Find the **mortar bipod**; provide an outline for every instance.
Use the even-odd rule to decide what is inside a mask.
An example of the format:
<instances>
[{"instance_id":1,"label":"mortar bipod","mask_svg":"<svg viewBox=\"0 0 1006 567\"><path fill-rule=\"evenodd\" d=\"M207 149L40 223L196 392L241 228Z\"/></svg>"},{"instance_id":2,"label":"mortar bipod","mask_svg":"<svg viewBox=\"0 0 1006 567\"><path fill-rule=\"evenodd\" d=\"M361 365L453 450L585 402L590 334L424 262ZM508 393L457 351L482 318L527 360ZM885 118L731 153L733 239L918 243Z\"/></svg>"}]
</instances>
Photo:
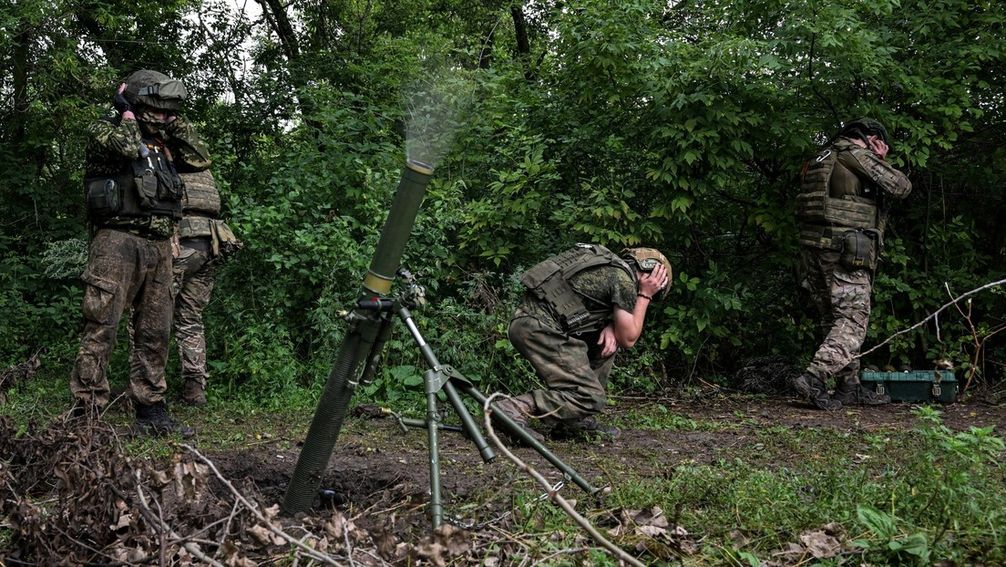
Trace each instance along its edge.
<instances>
[{"instance_id":1,"label":"mortar bipod","mask_svg":"<svg viewBox=\"0 0 1006 567\"><path fill-rule=\"evenodd\" d=\"M427 408L425 420L399 420L402 424L427 430L429 449L430 475L430 514L434 529L440 526L443 520L443 510L440 479L439 452L439 431L444 428L437 406L437 394L442 390L461 422L460 431L475 444L485 462L492 462L497 455L485 438L481 429L463 402L461 394L469 396L483 408L487 398L468 379L450 365L441 364L432 349L422 336L408 307L400 301L374 297L365 307L387 312L394 310L409 331L415 343L419 348L429 368L424 374L424 390ZM511 437L519 438L524 445L532 448L562 473L564 477L591 495L597 495L601 490L596 488L520 426L493 405L494 418Z\"/></svg>"}]
</instances>

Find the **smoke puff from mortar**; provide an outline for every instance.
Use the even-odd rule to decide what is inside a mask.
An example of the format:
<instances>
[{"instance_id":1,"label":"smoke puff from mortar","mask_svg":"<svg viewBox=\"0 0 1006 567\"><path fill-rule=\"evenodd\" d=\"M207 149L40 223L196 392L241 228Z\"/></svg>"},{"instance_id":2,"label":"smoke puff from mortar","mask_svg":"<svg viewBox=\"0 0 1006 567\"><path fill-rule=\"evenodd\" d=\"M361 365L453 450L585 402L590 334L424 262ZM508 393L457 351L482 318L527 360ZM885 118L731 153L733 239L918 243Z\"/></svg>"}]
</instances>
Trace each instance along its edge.
<instances>
[{"instance_id":1,"label":"smoke puff from mortar","mask_svg":"<svg viewBox=\"0 0 1006 567\"><path fill-rule=\"evenodd\" d=\"M414 162L421 162L433 170L449 149L457 132L465 120L472 107L474 99L474 86L472 82L460 76L460 71L446 69L435 73L428 74L424 80L407 89L407 94L404 106L406 110L406 160Z\"/></svg>"}]
</instances>

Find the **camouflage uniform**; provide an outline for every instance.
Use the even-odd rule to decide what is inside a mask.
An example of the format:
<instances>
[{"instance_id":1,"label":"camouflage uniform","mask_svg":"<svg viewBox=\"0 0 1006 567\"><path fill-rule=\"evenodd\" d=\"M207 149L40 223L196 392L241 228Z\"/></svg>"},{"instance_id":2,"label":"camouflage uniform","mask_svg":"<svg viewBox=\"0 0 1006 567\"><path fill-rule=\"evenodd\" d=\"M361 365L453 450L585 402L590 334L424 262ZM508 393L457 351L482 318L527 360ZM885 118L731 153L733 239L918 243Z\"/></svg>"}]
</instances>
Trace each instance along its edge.
<instances>
[{"instance_id":1,"label":"camouflage uniform","mask_svg":"<svg viewBox=\"0 0 1006 567\"><path fill-rule=\"evenodd\" d=\"M179 254L174 261L173 287L175 292L174 315L174 325L176 341L178 346L182 377L185 383L183 390L183 399L190 403L200 403L205 400L204 392L208 376L206 361L206 351L205 332L202 316L203 311L208 304L214 285L215 264L212 260L207 238L181 240Z\"/></svg>"},{"instance_id":2,"label":"camouflage uniform","mask_svg":"<svg viewBox=\"0 0 1006 567\"><path fill-rule=\"evenodd\" d=\"M169 215L159 214L141 217L92 218L92 235L88 264L82 277L86 284L82 311L85 321L80 347L70 380L70 389L80 406L101 408L109 402L109 386L106 374L109 355L114 348L119 321L124 311L130 306L135 344L130 357L130 387L134 400L145 407L163 402L166 386L164 373L172 312L171 289L172 256L170 239L175 229L175 220ZM205 146L187 122L181 117L164 128L163 144L142 135L139 124L133 120L122 120L118 112L112 111L109 115L91 125L86 149L85 178L109 178L122 175L137 158L142 143L177 163L185 163L194 168L207 168L210 162Z\"/></svg>"},{"instance_id":3,"label":"camouflage uniform","mask_svg":"<svg viewBox=\"0 0 1006 567\"><path fill-rule=\"evenodd\" d=\"M184 384L182 395L184 401L193 405L205 404L205 389L208 376L206 361L206 346L202 313L209 302L214 283L214 276L218 262L241 246L225 222L220 220L221 200L215 179L209 169L198 172L184 172L180 174L185 184L183 200L183 218L179 225L180 251L175 260L174 278L175 304L175 334L178 345Z\"/></svg>"},{"instance_id":4,"label":"camouflage uniform","mask_svg":"<svg viewBox=\"0 0 1006 567\"><path fill-rule=\"evenodd\" d=\"M548 415L547 419L569 422L599 413L605 405L607 380L615 356L601 357L601 346L597 344L601 330L589 331L583 334L571 334L564 332L558 319L548 305L528 292L524 296L509 326L508 335L517 350L531 363L539 377L545 381L549 389L532 391L535 415ZM584 296L597 299L584 299L585 303L594 303L593 308L601 307L611 311L616 307L631 313L635 310L637 283L624 269L611 266L602 266L580 272L569 279L571 287ZM611 314L606 322L611 323Z\"/></svg>"},{"instance_id":5,"label":"camouflage uniform","mask_svg":"<svg viewBox=\"0 0 1006 567\"><path fill-rule=\"evenodd\" d=\"M801 233L800 284L809 294L821 318L821 325L826 334L805 373L808 378L824 385L835 378L837 398L859 391L859 353L867 332L871 306L870 300L876 257L881 245L885 220L884 209L877 204L888 198L902 199L912 190L909 179L872 151L857 145L847 138L841 137L822 153L804 176L803 201L798 212ZM869 249L860 256L862 261L848 260L857 242L872 242ZM868 236L850 242L847 238L850 233ZM815 190L823 191L828 203L821 204L822 195L812 196ZM818 407L828 406L827 399L819 398ZM832 212L821 212L830 207Z\"/></svg>"}]
</instances>

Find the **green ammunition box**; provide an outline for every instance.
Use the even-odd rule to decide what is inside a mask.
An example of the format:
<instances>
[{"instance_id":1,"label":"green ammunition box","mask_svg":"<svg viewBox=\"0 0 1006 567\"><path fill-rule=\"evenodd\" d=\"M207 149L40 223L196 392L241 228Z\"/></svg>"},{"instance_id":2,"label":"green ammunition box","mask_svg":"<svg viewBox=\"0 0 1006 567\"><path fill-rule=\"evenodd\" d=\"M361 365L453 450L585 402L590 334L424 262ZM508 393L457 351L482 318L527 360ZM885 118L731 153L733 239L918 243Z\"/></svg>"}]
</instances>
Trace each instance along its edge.
<instances>
[{"instance_id":1,"label":"green ammunition box","mask_svg":"<svg viewBox=\"0 0 1006 567\"><path fill-rule=\"evenodd\" d=\"M888 394L893 401L918 402L931 402L953 403L958 395L958 383L953 372L949 370L915 370L902 372L883 372L865 371L861 372L861 382L864 387L875 391L879 394Z\"/></svg>"}]
</instances>

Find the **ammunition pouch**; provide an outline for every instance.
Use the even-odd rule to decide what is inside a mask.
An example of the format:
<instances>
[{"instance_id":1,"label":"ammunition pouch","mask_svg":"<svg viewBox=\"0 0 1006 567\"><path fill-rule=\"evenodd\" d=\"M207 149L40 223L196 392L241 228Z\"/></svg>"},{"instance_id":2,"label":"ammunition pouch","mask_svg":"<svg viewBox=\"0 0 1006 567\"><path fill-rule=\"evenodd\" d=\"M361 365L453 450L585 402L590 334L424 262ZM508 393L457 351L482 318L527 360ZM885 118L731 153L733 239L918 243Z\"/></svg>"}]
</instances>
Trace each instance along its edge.
<instances>
[{"instance_id":1,"label":"ammunition pouch","mask_svg":"<svg viewBox=\"0 0 1006 567\"><path fill-rule=\"evenodd\" d=\"M572 334L578 334L603 328L611 314L612 306L593 298L587 298L572 287L569 281L576 274L591 268L602 266L615 266L625 270L634 279L631 269L626 263L604 247L594 245L578 244L575 248L537 264L522 275L521 282L536 298L550 307L565 332ZM591 299L599 306L593 309L588 309L585 299Z\"/></svg>"},{"instance_id":2,"label":"ammunition pouch","mask_svg":"<svg viewBox=\"0 0 1006 567\"><path fill-rule=\"evenodd\" d=\"M849 270L864 269L875 270L881 244L881 234L879 230L873 229L849 229L825 227L801 226L800 231L800 244L814 248L840 252L839 262Z\"/></svg>"},{"instance_id":3,"label":"ammunition pouch","mask_svg":"<svg viewBox=\"0 0 1006 567\"><path fill-rule=\"evenodd\" d=\"M876 270L879 232L875 230L849 230L843 236L841 253L839 261L843 266L850 270L865 269L872 271Z\"/></svg>"},{"instance_id":4,"label":"ammunition pouch","mask_svg":"<svg viewBox=\"0 0 1006 567\"><path fill-rule=\"evenodd\" d=\"M85 179L85 198L89 216L94 223L100 225L105 221L114 217L135 218L148 218L154 216L161 216L177 219L181 218L181 210L182 184L170 161L159 151L150 150L145 157L138 158L130 163L122 174L116 176L91 178Z\"/></svg>"},{"instance_id":5,"label":"ammunition pouch","mask_svg":"<svg viewBox=\"0 0 1006 567\"><path fill-rule=\"evenodd\" d=\"M122 207L122 189L119 181L112 178L97 178L85 182L85 197L88 214L94 218L109 218L118 214Z\"/></svg>"}]
</instances>

